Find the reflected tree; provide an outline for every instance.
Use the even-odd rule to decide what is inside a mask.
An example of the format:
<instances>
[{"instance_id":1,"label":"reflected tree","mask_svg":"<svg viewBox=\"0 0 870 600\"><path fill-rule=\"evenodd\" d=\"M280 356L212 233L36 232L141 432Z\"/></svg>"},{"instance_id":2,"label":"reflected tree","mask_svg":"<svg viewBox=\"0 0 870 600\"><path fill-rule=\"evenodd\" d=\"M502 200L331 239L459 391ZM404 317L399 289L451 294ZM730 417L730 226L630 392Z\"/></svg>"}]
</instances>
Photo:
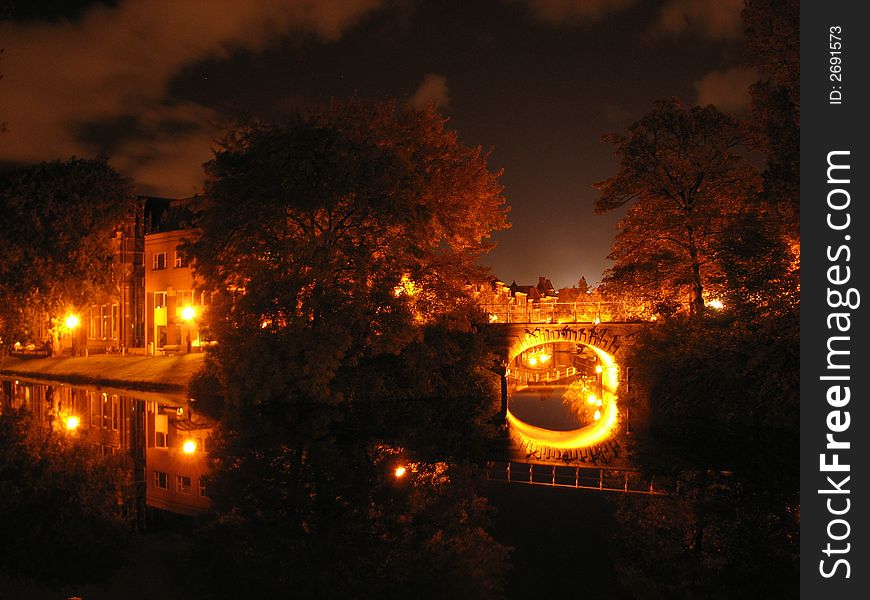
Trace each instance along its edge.
<instances>
[{"instance_id":1,"label":"reflected tree","mask_svg":"<svg viewBox=\"0 0 870 600\"><path fill-rule=\"evenodd\" d=\"M487 249L489 233L506 227L506 211L497 174L489 172L483 151L462 145L437 114L389 103L354 100L326 107L283 124L249 123L232 131L207 167L206 204L198 217L199 236L188 248L197 270L214 294L209 325L216 338L212 380L220 383L224 415L214 454L213 517L202 531L204 562L221 566L199 593L280 595L290 589L304 597L443 596L461 589L485 598L497 596L508 553L487 534L487 507L476 491L480 480L473 463L487 443L487 417L498 411L496 382L487 368L493 359L476 334L485 322L467 295L465 284L481 276L475 260ZM406 465L403 477L394 475L399 464Z\"/></svg>"}]
</instances>

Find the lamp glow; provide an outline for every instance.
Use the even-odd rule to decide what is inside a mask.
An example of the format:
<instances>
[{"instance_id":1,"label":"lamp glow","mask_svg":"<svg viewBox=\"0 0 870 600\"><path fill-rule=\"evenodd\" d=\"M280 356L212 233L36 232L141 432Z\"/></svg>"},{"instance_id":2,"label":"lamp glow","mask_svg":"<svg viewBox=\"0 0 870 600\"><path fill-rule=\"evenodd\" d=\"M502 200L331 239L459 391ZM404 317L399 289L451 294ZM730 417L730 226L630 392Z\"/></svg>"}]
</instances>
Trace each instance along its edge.
<instances>
[{"instance_id":1,"label":"lamp glow","mask_svg":"<svg viewBox=\"0 0 870 600\"><path fill-rule=\"evenodd\" d=\"M80 320L77 315L71 314L66 317L65 322L66 327L71 330L77 328L80 324Z\"/></svg>"},{"instance_id":2,"label":"lamp glow","mask_svg":"<svg viewBox=\"0 0 870 600\"><path fill-rule=\"evenodd\" d=\"M395 469L394 474L396 478L400 478L404 476L406 473L406 469L404 466L400 466Z\"/></svg>"},{"instance_id":3,"label":"lamp glow","mask_svg":"<svg viewBox=\"0 0 870 600\"><path fill-rule=\"evenodd\" d=\"M65 421L66 429L72 431L78 428L80 421L78 417L74 416L69 416Z\"/></svg>"},{"instance_id":4,"label":"lamp glow","mask_svg":"<svg viewBox=\"0 0 870 600\"><path fill-rule=\"evenodd\" d=\"M196 441L192 439L189 439L184 441L182 448L182 451L186 454L191 454L195 452L197 447Z\"/></svg>"},{"instance_id":5,"label":"lamp glow","mask_svg":"<svg viewBox=\"0 0 870 600\"><path fill-rule=\"evenodd\" d=\"M190 321L194 319L196 315L196 312L194 308L190 306L185 306L182 311L181 316L186 321Z\"/></svg>"}]
</instances>

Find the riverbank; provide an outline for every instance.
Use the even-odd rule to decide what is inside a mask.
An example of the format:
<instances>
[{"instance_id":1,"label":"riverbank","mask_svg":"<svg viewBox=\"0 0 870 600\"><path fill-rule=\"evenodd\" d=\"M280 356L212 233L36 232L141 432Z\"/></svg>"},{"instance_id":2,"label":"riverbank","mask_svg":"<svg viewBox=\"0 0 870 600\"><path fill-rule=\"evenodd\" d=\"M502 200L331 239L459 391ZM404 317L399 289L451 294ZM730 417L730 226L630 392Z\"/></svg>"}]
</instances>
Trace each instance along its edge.
<instances>
[{"instance_id":1,"label":"riverbank","mask_svg":"<svg viewBox=\"0 0 870 600\"><path fill-rule=\"evenodd\" d=\"M185 392L191 379L203 367L205 355L200 353L171 356L131 356L101 355L81 357L22 358L10 356L0 357L0 375L15 376L44 380L64 382L79 385L108 386L135 390L161 392Z\"/></svg>"}]
</instances>

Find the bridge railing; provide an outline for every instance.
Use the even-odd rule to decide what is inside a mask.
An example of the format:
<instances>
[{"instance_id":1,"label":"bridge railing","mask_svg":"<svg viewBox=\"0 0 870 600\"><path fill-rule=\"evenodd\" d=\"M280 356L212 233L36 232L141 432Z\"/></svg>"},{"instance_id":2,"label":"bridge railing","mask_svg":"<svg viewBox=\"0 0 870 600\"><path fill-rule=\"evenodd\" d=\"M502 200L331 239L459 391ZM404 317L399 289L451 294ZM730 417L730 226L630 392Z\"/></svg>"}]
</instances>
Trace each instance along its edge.
<instances>
[{"instance_id":1,"label":"bridge railing","mask_svg":"<svg viewBox=\"0 0 870 600\"><path fill-rule=\"evenodd\" d=\"M626 469L584 466L566 466L513 460L511 461L489 461L486 466L487 480L531 485L653 495L667 495L666 490L656 486L653 480L642 477L639 472Z\"/></svg>"},{"instance_id":2,"label":"bridge railing","mask_svg":"<svg viewBox=\"0 0 870 600\"><path fill-rule=\"evenodd\" d=\"M594 323L614 321L644 321L648 319L643 306L636 303L616 301L612 302L573 302L567 303L551 302L531 303L523 305L501 304L482 304L481 308L490 315L490 321L494 323L571 323L590 322Z\"/></svg>"},{"instance_id":3,"label":"bridge railing","mask_svg":"<svg viewBox=\"0 0 870 600\"><path fill-rule=\"evenodd\" d=\"M541 372L519 371L511 371L510 378L518 384L527 384L532 383L558 381L576 375L578 371L576 367L570 366L563 369L558 369Z\"/></svg>"}]
</instances>

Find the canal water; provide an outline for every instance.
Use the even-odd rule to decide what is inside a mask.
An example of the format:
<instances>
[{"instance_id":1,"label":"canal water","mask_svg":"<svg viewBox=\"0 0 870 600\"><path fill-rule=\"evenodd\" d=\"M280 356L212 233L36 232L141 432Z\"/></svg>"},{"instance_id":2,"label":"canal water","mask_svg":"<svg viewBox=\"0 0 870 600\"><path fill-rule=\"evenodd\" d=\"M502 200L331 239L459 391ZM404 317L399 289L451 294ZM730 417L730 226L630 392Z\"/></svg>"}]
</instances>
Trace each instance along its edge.
<instances>
[{"instance_id":1,"label":"canal water","mask_svg":"<svg viewBox=\"0 0 870 600\"><path fill-rule=\"evenodd\" d=\"M578 429L594 423L595 403L586 402L590 395L601 396L600 376L596 373L597 359L594 353L581 344L556 342L533 347L516 357L508 368L508 401L511 414L530 425L556 431L568 431Z\"/></svg>"},{"instance_id":2,"label":"canal water","mask_svg":"<svg viewBox=\"0 0 870 600\"><path fill-rule=\"evenodd\" d=\"M121 454L128 482L124 500L126 510L139 527L145 528L148 507L185 515L196 515L209 507L206 453L215 422L198 413L187 398L176 395L84 386L73 386L61 383L30 380L5 376L0 378L0 412L22 408L33 416L33 426L50 428L60 435L67 435L90 447L96 455Z\"/></svg>"}]
</instances>

